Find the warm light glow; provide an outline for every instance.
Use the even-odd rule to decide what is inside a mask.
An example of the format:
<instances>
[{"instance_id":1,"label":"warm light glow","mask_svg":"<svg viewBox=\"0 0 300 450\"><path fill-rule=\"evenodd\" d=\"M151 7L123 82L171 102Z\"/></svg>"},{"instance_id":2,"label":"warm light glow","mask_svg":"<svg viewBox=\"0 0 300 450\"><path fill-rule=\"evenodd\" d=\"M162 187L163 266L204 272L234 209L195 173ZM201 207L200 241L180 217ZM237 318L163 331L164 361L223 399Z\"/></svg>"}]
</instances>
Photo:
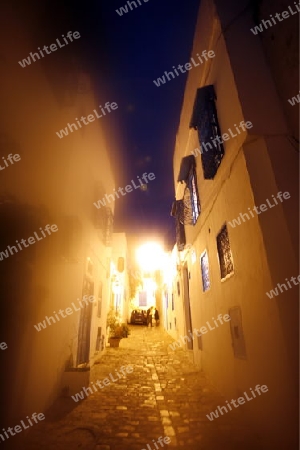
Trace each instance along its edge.
<instances>
[{"instance_id":1,"label":"warm light glow","mask_svg":"<svg viewBox=\"0 0 300 450\"><path fill-rule=\"evenodd\" d=\"M160 244L153 242L148 242L139 247L136 252L137 260L141 268L146 272L150 272L161 269L163 265L164 261L164 252Z\"/></svg>"},{"instance_id":2,"label":"warm light glow","mask_svg":"<svg viewBox=\"0 0 300 450\"><path fill-rule=\"evenodd\" d=\"M171 287L174 280L177 272L176 265L176 254L170 253L171 254L166 254L163 276L164 283Z\"/></svg>"}]
</instances>

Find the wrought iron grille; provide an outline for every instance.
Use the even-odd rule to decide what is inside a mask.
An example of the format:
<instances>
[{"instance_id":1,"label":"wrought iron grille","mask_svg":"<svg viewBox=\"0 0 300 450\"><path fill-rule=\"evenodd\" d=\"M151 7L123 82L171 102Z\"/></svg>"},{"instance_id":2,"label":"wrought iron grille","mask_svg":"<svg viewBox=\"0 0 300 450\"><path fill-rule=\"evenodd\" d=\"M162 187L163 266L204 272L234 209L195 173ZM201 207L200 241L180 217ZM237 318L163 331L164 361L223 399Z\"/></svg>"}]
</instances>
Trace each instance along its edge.
<instances>
[{"instance_id":1,"label":"wrought iron grille","mask_svg":"<svg viewBox=\"0 0 300 450\"><path fill-rule=\"evenodd\" d=\"M192 155L187 157L182 158L180 169L178 177L178 182L185 182L186 186L182 200L175 200L172 206L171 216L178 216L181 223L185 225L194 225L196 222L200 214L200 203L197 184L196 167L195 157Z\"/></svg>"},{"instance_id":2,"label":"wrought iron grille","mask_svg":"<svg viewBox=\"0 0 300 450\"><path fill-rule=\"evenodd\" d=\"M215 103L216 97L213 85L208 85L197 90L196 98L194 104L193 112L190 124L190 128L197 129L202 152L201 157L204 176L205 179L213 179L215 176L224 155L224 148L222 143L216 140L217 137L221 137L220 129L217 116L217 112Z\"/></svg>"},{"instance_id":3,"label":"wrought iron grille","mask_svg":"<svg viewBox=\"0 0 300 450\"><path fill-rule=\"evenodd\" d=\"M192 225L194 224L193 217L192 200L192 196L189 187L186 187L184 192L184 196L182 201L183 203L183 212L184 222L182 222L186 225Z\"/></svg>"},{"instance_id":4,"label":"wrought iron grille","mask_svg":"<svg viewBox=\"0 0 300 450\"><path fill-rule=\"evenodd\" d=\"M178 217L176 217L176 242L178 249L178 251L183 251L186 243L186 238L184 225L179 221Z\"/></svg>"},{"instance_id":5,"label":"wrought iron grille","mask_svg":"<svg viewBox=\"0 0 300 450\"><path fill-rule=\"evenodd\" d=\"M228 233L227 227L225 224L217 236L217 247L219 258L221 277L221 279L225 278L228 275L233 272L233 262L231 250Z\"/></svg>"},{"instance_id":6,"label":"wrought iron grille","mask_svg":"<svg viewBox=\"0 0 300 450\"><path fill-rule=\"evenodd\" d=\"M195 168L193 167L190 172L188 179L187 186L189 188L190 194L190 207L192 211L192 224L195 225L199 216L201 211L200 204L197 181L197 177Z\"/></svg>"}]
</instances>

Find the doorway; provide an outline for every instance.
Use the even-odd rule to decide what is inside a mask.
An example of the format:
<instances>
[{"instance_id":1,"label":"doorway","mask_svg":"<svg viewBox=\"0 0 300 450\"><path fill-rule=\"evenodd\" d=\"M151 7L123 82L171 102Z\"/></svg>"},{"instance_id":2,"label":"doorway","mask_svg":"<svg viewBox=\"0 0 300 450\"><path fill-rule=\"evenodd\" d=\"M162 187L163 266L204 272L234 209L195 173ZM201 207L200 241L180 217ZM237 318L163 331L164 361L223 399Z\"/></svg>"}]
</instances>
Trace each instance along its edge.
<instances>
[{"instance_id":1,"label":"doorway","mask_svg":"<svg viewBox=\"0 0 300 450\"><path fill-rule=\"evenodd\" d=\"M187 265L186 263L183 268L183 285L184 293L183 291L184 298L184 302L185 322L186 334L188 337L188 333L189 329L192 333L192 326L191 313L190 306L189 285L189 277ZM193 340L189 339L187 343L187 346L188 350L193 350Z\"/></svg>"},{"instance_id":2,"label":"doorway","mask_svg":"<svg viewBox=\"0 0 300 450\"><path fill-rule=\"evenodd\" d=\"M78 336L77 366L89 362L90 344L91 324L93 303L88 302L88 305L84 304L84 306L81 310L79 323ZM94 283L85 278L83 284L83 296L90 296L94 295Z\"/></svg>"}]
</instances>

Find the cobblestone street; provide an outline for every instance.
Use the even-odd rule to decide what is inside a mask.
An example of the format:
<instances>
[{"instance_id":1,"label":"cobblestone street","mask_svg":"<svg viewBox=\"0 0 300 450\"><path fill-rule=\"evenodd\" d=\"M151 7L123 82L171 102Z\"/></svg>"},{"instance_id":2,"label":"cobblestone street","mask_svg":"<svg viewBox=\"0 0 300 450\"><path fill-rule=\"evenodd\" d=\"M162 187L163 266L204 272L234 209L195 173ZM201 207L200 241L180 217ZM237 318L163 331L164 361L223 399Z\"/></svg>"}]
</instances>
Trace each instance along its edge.
<instances>
[{"instance_id":1,"label":"cobblestone street","mask_svg":"<svg viewBox=\"0 0 300 450\"><path fill-rule=\"evenodd\" d=\"M174 341L160 328L137 327L131 327L131 334L128 339L122 339L119 349L108 348L105 354L92 369L91 381L101 380L110 374L121 367L129 364L133 365L133 372L121 379L88 396L85 400L76 403L71 399L63 398L46 414L46 420L32 428L26 438L26 442L18 442L21 436L11 439L12 448L28 450L72 450L76 449L119 450L128 450L155 449L154 442L161 436L168 436L172 439L168 447L195 450L244 449L255 450L261 448L246 424L242 423L238 409L212 421L205 416L218 406L224 404L224 399L216 392L203 375L189 362L187 353L180 349L172 352L167 346ZM159 443L156 448L161 448Z\"/></svg>"}]
</instances>

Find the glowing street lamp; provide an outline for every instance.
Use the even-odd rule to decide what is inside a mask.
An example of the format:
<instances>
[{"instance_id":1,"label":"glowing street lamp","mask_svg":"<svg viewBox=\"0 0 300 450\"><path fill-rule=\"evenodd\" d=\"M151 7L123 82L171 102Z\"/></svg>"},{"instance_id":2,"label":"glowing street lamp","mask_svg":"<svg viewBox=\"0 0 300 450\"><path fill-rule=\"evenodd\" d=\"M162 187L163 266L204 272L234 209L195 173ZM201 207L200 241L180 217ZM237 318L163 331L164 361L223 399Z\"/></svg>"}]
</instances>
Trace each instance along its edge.
<instances>
[{"instance_id":1,"label":"glowing street lamp","mask_svg":"<svg viewBox=\"0 0 300 450\"><path fill-rule=\"evenodd\" d=\"M160 244L153 242L147 242L137 249L136 256L137 256L137 260L142 270L146 272L152 272L160 269L163 267L165 260L165 254Z\"/></svg>"}]
</instances>

